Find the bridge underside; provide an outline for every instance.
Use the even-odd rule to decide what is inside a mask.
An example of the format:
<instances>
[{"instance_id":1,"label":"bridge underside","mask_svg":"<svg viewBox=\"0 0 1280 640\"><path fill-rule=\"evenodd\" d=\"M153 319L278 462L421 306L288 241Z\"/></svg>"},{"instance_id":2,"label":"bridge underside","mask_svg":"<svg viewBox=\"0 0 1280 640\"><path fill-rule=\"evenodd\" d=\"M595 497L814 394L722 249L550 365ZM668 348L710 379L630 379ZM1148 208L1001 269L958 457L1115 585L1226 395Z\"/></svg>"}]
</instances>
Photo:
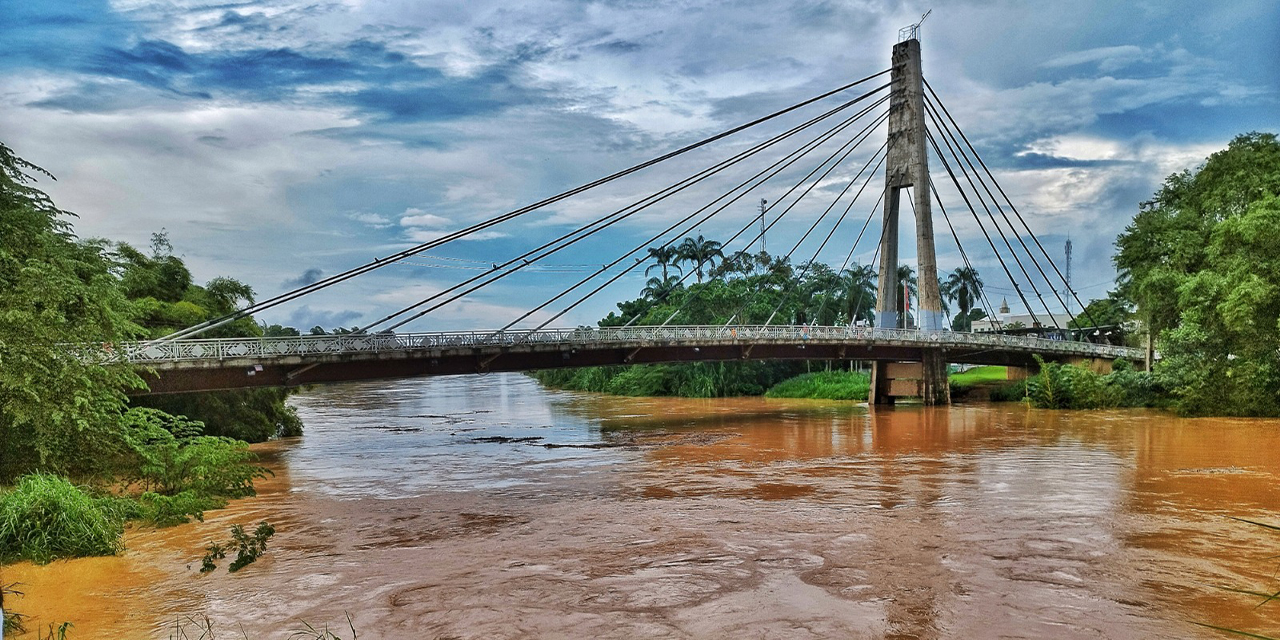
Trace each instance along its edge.
<instances>
[{"instance_id":1,"label":"bridge underside","mask_svg":"<svg viewBox=\"0 0 1280 640\"><path fill-rule=\"evenodd\" d=\"M138 392L134 395L166 394L269 387L293 387L320 383L430 376L522 371L588 366L713 361L764 360L923 361L926 347L882 344L865 345L802 341L794 343L633 346L605 345L558 349L484 349L428 350L359 354L336 354L319 358L290 356L264 359L238 359L177 363L158 363L143 374L151 389ZM1030 351L954 347L926 349L941 352L946 362L957 363L1018 366L1035 365ZM1044 355L1047 360L1066 360L1067 356Z\"/></svg>"}]
</instances>

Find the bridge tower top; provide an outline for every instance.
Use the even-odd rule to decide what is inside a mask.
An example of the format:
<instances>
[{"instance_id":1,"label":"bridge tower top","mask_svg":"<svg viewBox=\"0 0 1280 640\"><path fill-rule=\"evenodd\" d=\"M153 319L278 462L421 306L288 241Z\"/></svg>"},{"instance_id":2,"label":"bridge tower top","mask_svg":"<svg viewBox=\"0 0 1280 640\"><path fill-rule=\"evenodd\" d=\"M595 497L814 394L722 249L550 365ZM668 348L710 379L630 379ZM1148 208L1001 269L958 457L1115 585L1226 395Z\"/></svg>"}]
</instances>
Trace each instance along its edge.
<instances>
[{"instance_id":1,"label":"bridge tower top","mask_svg":"<svg viewBox=\"0 0 1280 640\"><path fill-rule=\"evenodd\" d=\"M905 326L898 273L898 233L901 190L912 186L912 206L916 217L918 324L922 330L935 331L947 329L937 280L936 253L932 221L929 172L926 148L923 82L919 39L912 38L894 45L892 55L890 108L888 122L888 141L881 255L877 307L877 325L885 329Z\"/></svg>"}]
</instances>

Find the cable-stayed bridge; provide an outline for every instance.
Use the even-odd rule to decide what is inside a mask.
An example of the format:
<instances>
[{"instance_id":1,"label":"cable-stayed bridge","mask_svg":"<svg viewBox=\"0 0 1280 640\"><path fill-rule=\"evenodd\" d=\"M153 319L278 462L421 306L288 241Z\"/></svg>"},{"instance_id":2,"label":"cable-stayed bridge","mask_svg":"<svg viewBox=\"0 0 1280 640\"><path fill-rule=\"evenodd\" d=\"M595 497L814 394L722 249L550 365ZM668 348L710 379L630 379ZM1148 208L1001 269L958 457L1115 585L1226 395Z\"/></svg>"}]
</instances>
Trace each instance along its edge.
<instances>
[{"instance_id":1,"label":"cable-stayed bridge","mask_svg":"<svg viewBox=\"0 0 1280 640\"><path fill-rule=\"evenodd\" d=\"M948 403L947 363L1031 364L1035 355L1051 360L1144 358L1143 351L1083 340L951 331L938 279L933 210L935 204L975 286L967 287L972 307L997 317L940 194L954 195L982 233L996 278L1007 282L1039 328L1054 328L1056 338L1072 336L1058 319L1075 304L1085 308L1040 241L921 72L920 42L913 26L893 49L891 67L710 137L572 189L150 342L80 349L83 358L125 359L148 370L151 394L302 384L345 380L474 373L611 364L758 359L873 360L872 400L881 404L903 396L921 397L927 404ZM519 255L495 258L489 267L345 335L207 339L199 336L232 322L312 294L457 241L463 240L770 122L780 121L818 110L804 121ZM692 267L651 287L650 304L618 327L559 329L553 324L622 278L646 266L645 253L669 251L680 241L749 195L779 192L722 245L738 247L738 257L778 225L803 233L781 260L813 254L798 270L802 280L849 219L849 236L857 222L849 214L865 192L878 195L837 273L845 273L861 243L878 235L870 263L878 263L873 327L859 321L871 317L870 303L837 311L821 306L807 319L786 306L800 292L787 289L770 291L778 301L763 309L744 298L726 323L689 324L707 290L701 279L716 261L716 255L685 254ZM578 256L576 246L645 211L691 189L750 174L641 243L616 247L620 255L576 281L547 290L548 299L501 326L462 332L402 333L397 330L523 271L548 273L555 256ZM918 283L904 282L898 255L900 201L906 200L914 218ZM807 228L790 217L805 198L837 177L844 187ZM886 138L847 181L848 166L836 173L878 131ZM933 157L947 175L940 190L928 172ZM774 162L755 172L743 169L772 157ZM1077 326L1097 325L1089 318L1071 318ZM913 287L919 301L915 309L908 308ZM882 174L885 187L867 189ZM879 230L867 233L879 213Z\"/></svg>"}]
</instances>

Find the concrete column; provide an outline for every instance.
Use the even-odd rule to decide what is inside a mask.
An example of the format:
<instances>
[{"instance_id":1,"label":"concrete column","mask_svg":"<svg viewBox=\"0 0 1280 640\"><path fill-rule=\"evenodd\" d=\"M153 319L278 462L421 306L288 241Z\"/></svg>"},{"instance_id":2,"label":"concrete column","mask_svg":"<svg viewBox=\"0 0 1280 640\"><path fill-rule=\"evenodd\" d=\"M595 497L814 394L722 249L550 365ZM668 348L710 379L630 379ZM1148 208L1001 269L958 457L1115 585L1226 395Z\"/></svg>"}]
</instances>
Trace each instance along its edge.
<instances>
[{"instance_id":1,"label":"concrete column","mask_svg":"<svg viewBox=\"0 0 1280 640\"><path fill-rule=\"evenodd\" d=\"M913 38L895 45L892 54L890 110L888 120L888 152L886 162L886 190L877 307L877 326L883 328L901 327L905 321L897 291L898 227L901 188L914 187L913 202L916 217L919 302L916 311L919 327L927 332L948 330L939 291L931 209L931 194L926 148L923 83L919 40ZM946 404L950 401L945 353L940 349L924 349L920 393L926 404ZM872 402L891 402L887 388L881 390L876 383L889 379L879 362L873 377Z\"/></svg>"},{"instance_id":2,"label":"concrete column","mask_svg":"<svg viewBox=\"0 0 1280 640\"><path fill-rule=\"evenodd\" d=\"M900 314L901 302L897 294L898 284L897 274L899 225L899 188L890 186L886 188L884 203L881 253L878 282L876 312L876 328L898 328L902 326Z\"/></svg>"}]
</instances>

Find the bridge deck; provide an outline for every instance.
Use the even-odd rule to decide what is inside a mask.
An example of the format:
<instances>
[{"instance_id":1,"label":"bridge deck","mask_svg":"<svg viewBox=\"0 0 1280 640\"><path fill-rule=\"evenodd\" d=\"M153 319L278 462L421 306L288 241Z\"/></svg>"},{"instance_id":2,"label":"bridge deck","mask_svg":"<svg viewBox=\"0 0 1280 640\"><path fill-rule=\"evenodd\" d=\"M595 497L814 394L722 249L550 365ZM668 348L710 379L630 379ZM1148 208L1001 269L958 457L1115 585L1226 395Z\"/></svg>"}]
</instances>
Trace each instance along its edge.
<instances>
[{"instance_id":1,"label":"bridge deck","mask_svg":"<svg viewBox=\"0 0 1280 640\"><path fill-rule=\"evenodd\" d=\"M1074 358L1142 358L1141 349L998 334L816 326L715 326L653 326L524 330L181 340L164 343L127 344L109 354L150 369L151 394L271 386L290 386L332 381L525 370L615 364L754 359L812 359L919 360L923 349L944 349L950 362L1026 365L1034 353L1052 361Z\"/></svg>"}]
</instances>

